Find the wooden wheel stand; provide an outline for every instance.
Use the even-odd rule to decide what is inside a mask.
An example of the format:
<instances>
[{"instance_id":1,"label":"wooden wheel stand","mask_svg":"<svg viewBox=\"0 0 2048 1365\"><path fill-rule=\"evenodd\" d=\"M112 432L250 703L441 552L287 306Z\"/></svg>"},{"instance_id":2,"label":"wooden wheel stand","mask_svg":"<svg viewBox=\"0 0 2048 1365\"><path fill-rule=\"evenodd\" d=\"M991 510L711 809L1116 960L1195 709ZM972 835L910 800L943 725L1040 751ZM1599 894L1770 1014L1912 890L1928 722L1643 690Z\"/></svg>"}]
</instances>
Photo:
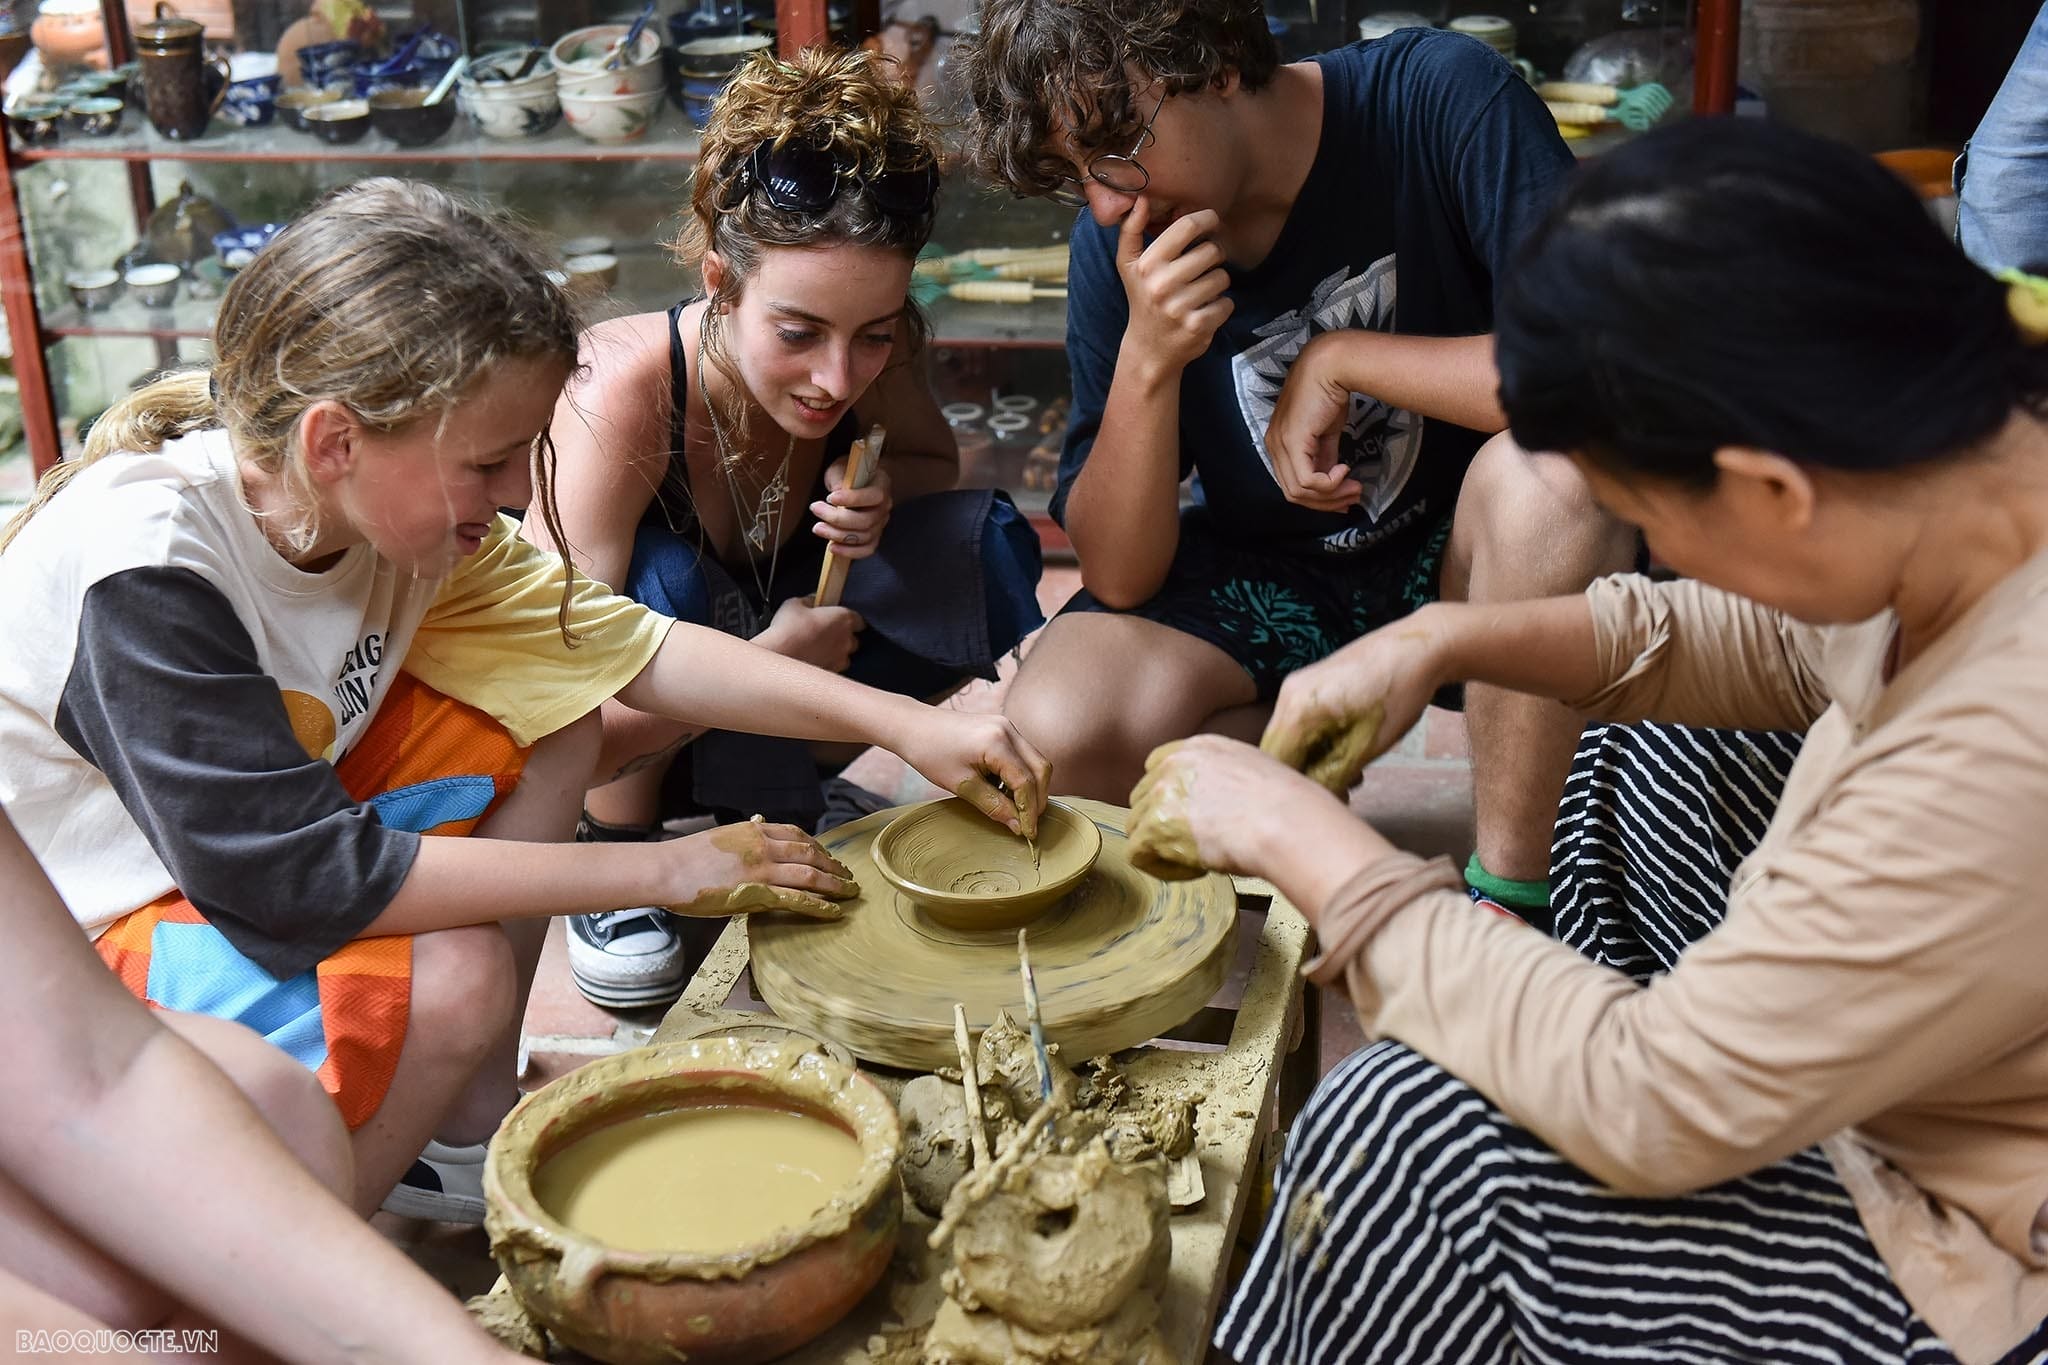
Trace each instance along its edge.
<instances>
[{"instance_id":1,"label":"wooden wheel stand","mask_svg":"<svg viewBox=\"0 0 2048 1365\"><path fill-rule=\"evenodd\" d=\"M1224 1293L1231 1252L1260 1176L1266 1136L1291 1118L1317 1077L1316 992L1304 993L1300 968L1309 951L1310 931L1298 911L1264 881L1237 878L1237 968L1221 992L1187 1024L1117 1057L1136 1086L1178 1085L1206 1093L1197 1110L1196 1142L1206 1193L1202 1202L1171 1220L1173 1255L1169 1286L1162 1304L1162 1328L1178 1359L1193 1363L1207 1358L1209 1334ZM744 920L731 922L653 1037L657 1043L705 1032L707 1026L756 1024L774 1016L753 990ZM796 1365L869 1365L869 1338L937 1303L936 1273L944 1258L900 1256L880 1285L848 1318L818 1340L785 1358ZM915 1073L863 1064L863 1069L894 1098ZM907 1209L903 1247L920 1249L931 1222ZM1093 813L1125 811L1087 803ZM921 1274L908 1268L922 1259Z\"/></svg>"}]
</instances>

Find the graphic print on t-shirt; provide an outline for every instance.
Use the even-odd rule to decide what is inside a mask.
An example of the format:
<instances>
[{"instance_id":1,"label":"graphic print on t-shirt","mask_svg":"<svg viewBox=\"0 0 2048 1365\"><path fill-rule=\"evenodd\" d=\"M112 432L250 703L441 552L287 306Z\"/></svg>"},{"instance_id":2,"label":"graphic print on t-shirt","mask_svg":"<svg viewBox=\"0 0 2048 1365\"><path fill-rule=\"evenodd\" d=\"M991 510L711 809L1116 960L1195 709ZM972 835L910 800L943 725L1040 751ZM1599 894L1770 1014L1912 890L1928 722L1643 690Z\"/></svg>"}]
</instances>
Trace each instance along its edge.
<instances>
[{"instance_id":1,"label":"graphic print on t-shirt","mask_svg":"<svg viewBox=\"0 0 2048 1365\"><path fill-rule=\"evenodd\" d=\"M333 692L340 706L340 724L345 729L366 714L381 670L384 636L378 631L366 635L345 654L333 687Z\"/></svg>"},{"instance_id":2,"label":"graphic print on t-shirt","mask_svg":"<svg viewBox=\"0 0 2048 1365\"><path fill-rule=\"evenodd\" d=\"M333 712L325 702L302 691L287 688L280 690L293 733L309 757L331 762L335 759L334 746L337 734Z\"/></svg>"},{"instance_id":3,"label":"graphic print on t-shirt","mask_svg":"<svg viewBox=\"0 0 2048 1365\"><path fill-rule=\"evenodd\" d=\"M1354 277L1343 267L1317 284L1306 306L1281 314L1257 329L1258 342L1230 360L1239 411L1269 476L1275 472L1265 436L1288 372L1308 341L1324 332L1352 328L1391 332L1395 324L1397 281L1394 255L1388 254ZM1422 416L1365 395L1353 394L1340 445L1340 454L1362 486L1361 508L1375 523L1397 502L1415 466L1424 427ZM1343 552L1358 548L1359 540L1373 538L1373 529L1352 527L1325 538L1327 547Z\"/></svg>"}]
</instances>

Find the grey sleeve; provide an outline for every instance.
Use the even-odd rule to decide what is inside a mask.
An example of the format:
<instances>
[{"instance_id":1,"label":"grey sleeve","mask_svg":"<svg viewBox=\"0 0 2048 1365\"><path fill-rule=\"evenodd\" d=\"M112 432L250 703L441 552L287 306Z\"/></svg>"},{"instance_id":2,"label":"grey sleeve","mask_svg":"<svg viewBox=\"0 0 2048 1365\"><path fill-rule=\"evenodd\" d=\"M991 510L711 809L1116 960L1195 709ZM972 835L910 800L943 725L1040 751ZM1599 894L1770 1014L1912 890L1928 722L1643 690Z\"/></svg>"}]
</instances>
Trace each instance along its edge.
<instances>
[{"instance_id":1,"label":"grey sleeve","mask_svg":"<svg viewBox=\"0 0 2048 1365\"><path fill-rule=\"evenodd\" d=\"M95 583L83 597L76 648L57 709L56 729L65 742L104 774L183 894L238 950L281 980L308 969L360 934L394 897L417 855L419 835L385 827L369 804L351 799L328 761L308 755L293 733L278 684L260 668L254 642L220 592L190 570L154 567L124 571Z\"/></svg>"}]
</instances>

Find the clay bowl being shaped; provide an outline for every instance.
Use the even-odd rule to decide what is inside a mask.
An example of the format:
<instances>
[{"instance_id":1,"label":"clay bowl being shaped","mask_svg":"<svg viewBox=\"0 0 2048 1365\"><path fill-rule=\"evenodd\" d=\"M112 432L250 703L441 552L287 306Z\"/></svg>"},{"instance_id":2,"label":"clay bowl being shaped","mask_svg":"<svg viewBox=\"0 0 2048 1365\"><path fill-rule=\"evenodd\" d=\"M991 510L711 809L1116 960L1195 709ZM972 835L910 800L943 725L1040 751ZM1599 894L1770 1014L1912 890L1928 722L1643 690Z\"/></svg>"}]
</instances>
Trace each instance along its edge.
<instances>
[{"instance_id":1,"label":"clay bowl being shaped","mask_svg":"<svg viewBox=\"0 0 2048 1365\"><path fill-rule=\"evenodd\" d=\"M1026 842L961 799L948 797L911 808L890 822L874 839L873 856L881 876L943 926L965 930L1003 930L1025 925L1080 884L1102 852L1102 833L1092 821L1057 800L1047 804L1036 832L1037 862Z\"/></svg>"},{"instance_id":2,"label":"clay bowl being shaped","mask_svg":"<svg viewBox=\"0 0 2048 1365\"><path fill-rule=\"evenodd\" d=\"M119 99L104 97L90 97L71 100L66 107L65 123L74 130L95 137L109 136L119 130L125 106Z\"/></svg>"},{"instance_id":3,"label":"clay bowl being shaped","mask_svg":"<svg viewBox=\"0 0 2048 1365\"><path fill-rule=\"evenodd\" d=\"M370 128L370 106L366 100L344 99L306 109L303 116L307 127L324 142L335 145L351 144L360 140Z\"/></svg>"},{"instance_id":4,"label":"clay bowl being shaped","mask_svg":"<svg viewBox=\"0 0 2048 1365\"><path fill-rule=\"evenodd\" d=\"M676 65L680 74L690 77L724 78L730 75L754 55L773 46L774 40L766 35L747 34L697 38L680 44L676 49Z\"/></svg>"},{"instance_id":5,"label":"clay bowl being shaped","mask_svg":"<svg viewBox=\"0 0 2048 1365\"><path fill-rule=\"evenodd\" d=\"M168 308L176 298L181 274L179 266L169 263L151 263L134 266L127 270L124 277L126 285L144 307L154 309Z\"/></svg>"},{"instance_id":6,"label":"clay bowl being shaped","mask_svg":"<svg viewBox=\"0 0 2048 1365\"><path fill-rule=\"evenodd\" d=\"M65 281L70 293L80 309L86 312L100 312L111 306L120 295L122 288L122 275L114 269L89 271L73 271L66 274Z\"/></svg>"},{"instance_id":7,"label":"clay bowl being shaped","mask_svg":"<svg viewBox=\"0 0 2048 1365\"><path fill-rule=\"evenodd\" d=\"M369 97L370 121L377 131L401 146L414 147L426 145L445 135L452 126L457 112L454 100L445 96L437 105L425 103L429 90L383 90Z\"/></svg>"},{"instance_id":8,"label":"clay bowl being shaped","mask_svg":"<svg viewBox=\"0 0 2048 1365\"><path fill-rule=\"evenodd\" d=\"M575 30L559 39L548 51L557 73L559 94L626 95L660 91L663 83L662 47L659 35L650 29L643 30L630 55L614 70L604 66L612 45L624 37L630 24L605 24Z\"/></svg>"},{"instance_id":9,"label":"clay bowl being shaped","mask_svg":"<svg viewBox=\"0 0 2048 1365\"><path fill-rule=\"evenodd\" d=\"M490 1142L484 1175L485 1223L495 1257L517 1299L566 1346L613 1365L751 1365L787 1354L842 1319L879 1280L895 1249L902 1208L897 1166L902 1138L895 1108L864 1075L801 1041L775 1042L714 1035L601 1058L525 1097ZM632 1120L674 1120L715 1138L714 1124L797 1125L791 1134L840 1146L853 1139L832 1193L796 1174L788 1152L757 1136L663 1159L657 1177L634 1187L629 1213L662 1227L672 1200L680 1241L706 1237L715 1220L729 1217L775 1229L714 1250L632 1251L575 1230L545 1203L537 1189L562 1202L548 1163L565 1153L577 1161L630 1134ZM780 1214L765 1212L771 1199L787 1206ZM822 1199L814 1213L788 1212Z\"/></svg>"},{"instance_id":10,"label":"clay bowl being shaped","mask_svg":"<svg viewBox=\"0 0 2048 1365\"><path fill-rule=\"evenodd\" d=\"M340 92L332 90L300 87L282 91L274 101L275 111L288 126L302 132L313 132L312 124L307 121L307 115L311 110L340 102Z\"/></svg>"},{"instance_id":11,"label":"clay bowl being shaped","mask_svg":"<svg viewBox=\"0 0 2048 1365\"><path fill-rule=\"evenodd\" d=\"M563 116L575 132L593 142L608 145L630 142L644 136L658 115L665 93L659 88L644 93L621 95L597 95L562 93L560 97Z\"/></svg>"}]
</instances>

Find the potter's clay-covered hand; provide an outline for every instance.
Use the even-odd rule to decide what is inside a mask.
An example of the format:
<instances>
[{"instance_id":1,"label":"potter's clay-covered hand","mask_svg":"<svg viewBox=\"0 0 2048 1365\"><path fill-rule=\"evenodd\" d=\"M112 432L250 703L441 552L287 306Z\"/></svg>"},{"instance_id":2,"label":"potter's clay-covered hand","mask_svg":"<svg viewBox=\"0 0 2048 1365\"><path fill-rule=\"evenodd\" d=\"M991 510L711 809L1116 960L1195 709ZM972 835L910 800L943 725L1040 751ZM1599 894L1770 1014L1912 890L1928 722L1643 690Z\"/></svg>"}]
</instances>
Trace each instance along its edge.
<instances>
[{"instance_id":1,"label":"potter's clay-covered hand","mask_svg":"<svg viewBox=\"0 0 2048 1365\"><path fill-rule=\"evenodd\" d=\"M1051 764L1003 717L927 708L911 733L888 747L933 783L954 793L998 823L1028 838L1034 837L1050 786Z\"/></svg>"},{"instance_id":2,"label":"potter's clay-covered hand","mask_svg":"<svg viewBox=\"0 0 2048 1365\"><path fill-rule=\"evenodd\" d=\"M1428 607L1365 636L1318 663L1295 672L1284 681L1259 748L1333 792L1342 794L1357 782L1365 767L1415 725L1444 679L1438 676L1437 639Z\"/></svg>"},{"instance_id":3,"label":"potter's clay-covered hand","mask_svg":"<svg viewBox=\"0 0 2048 1365\"><path fill-rule=\"evenodd\" d=\"M1327 795L1307 779L1243 742L1210 735L1162 745L1148 757L1145 774L1133 792L1128 833L1132 865L1164 880L1191 879L1206 870L1265 875L1267 829L1276 822L1284 827L1302 802L1328 801Z\"/></svg>"},{"instance_id":4,"label":"potter's clay-covered hand","mask_svg":"<svg viewBox=\"0 0 2048 1365\"><path fill-rule=\"evenodd\" d=\"M706 831L660 846L671 853L674 884L665 908L682 915L713 917L763 910L784 910L819 919L837 919L841 912L831 901L849 898L859 891L848 869L823 849L810 834L792 825L763 823L758 817L751 821Z\"/></svg>"}]
</instances>

